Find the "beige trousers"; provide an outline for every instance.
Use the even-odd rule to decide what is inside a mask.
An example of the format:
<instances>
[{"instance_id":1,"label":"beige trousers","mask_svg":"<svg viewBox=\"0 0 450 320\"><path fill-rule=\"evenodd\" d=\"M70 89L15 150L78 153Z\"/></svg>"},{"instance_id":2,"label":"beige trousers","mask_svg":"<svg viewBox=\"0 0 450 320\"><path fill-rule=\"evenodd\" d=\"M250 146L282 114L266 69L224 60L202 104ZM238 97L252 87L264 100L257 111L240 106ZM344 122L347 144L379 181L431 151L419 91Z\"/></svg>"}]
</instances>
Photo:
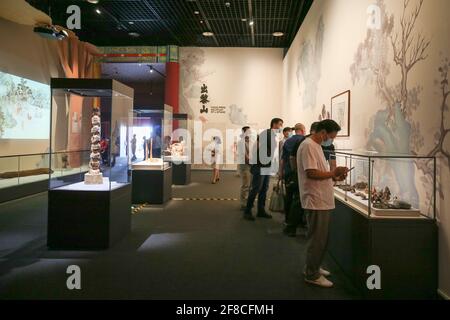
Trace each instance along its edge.
<instances>
[{"instance_id":1,"label":"beige trousers","mask_svg":"<svg viewBox=\"0 0 450 320\"><path fill-rule=\"evenodd\" d=\"M241 178L240 199L241 206L246 206L251 182L251 178L250 165L246 164L239 164L238 166L238 170Z\"/></svg>"}]
</instances>

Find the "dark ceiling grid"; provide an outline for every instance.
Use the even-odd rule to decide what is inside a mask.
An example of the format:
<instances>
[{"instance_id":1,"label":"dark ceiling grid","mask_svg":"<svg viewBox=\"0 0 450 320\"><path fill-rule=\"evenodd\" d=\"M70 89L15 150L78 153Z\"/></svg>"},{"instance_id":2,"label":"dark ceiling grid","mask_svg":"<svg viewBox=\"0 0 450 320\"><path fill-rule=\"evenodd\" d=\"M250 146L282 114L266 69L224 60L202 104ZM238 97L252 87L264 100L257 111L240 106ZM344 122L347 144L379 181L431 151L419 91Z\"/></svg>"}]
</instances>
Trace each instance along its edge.
<instances>
[{"instance_id":1,"label":"dark ceiling grid","mask_svg":"<svg viewBox=\"0 0 450 320\"><path fill-rule=\"evenodd\" d=\"M208 28L207 32L213 32L213 34L211 38L213 39L216 45L216 46L220 46L215 34L211 27L211 26L201 4L199 0L195 0L196 5L197 3L198 10L203 21L204 21L204 25Z\"/></svg>"},{"instance_id":2,"label":"dark ceiling grid","mask_svg":"<svg viewBox=\"0 0 450 320\"><path fill-rule=\"evenodd\" d=\"M82 11L82 30L74 30L81 40L90 42L98 46L157 45L245 47L277 47L286 48L290 46L303 20L312 4L313 0L228 0L230 7L225 6L226 0L100 0L98 5L91 4L84 0L25 0L32 5L45 12L50 14L55 24L65 25L67 17L66 9L69 4L79 4ZM215 37L206 37L201 34L206 31L214 32ZM274 37L272 32L284 32L284 37ZM131 37L128 32L139 32L139 37ZM254 28L249 27L250 18L254 18ZM96 7L102 10L101 15L95 12ZM252 42L252 28L254 33L254 46ZM250 15L249 2L253 9ZM194 11L202 11L198 16ZM203 19L204 23L199 22Z\"/></svg>"}]
</instances>

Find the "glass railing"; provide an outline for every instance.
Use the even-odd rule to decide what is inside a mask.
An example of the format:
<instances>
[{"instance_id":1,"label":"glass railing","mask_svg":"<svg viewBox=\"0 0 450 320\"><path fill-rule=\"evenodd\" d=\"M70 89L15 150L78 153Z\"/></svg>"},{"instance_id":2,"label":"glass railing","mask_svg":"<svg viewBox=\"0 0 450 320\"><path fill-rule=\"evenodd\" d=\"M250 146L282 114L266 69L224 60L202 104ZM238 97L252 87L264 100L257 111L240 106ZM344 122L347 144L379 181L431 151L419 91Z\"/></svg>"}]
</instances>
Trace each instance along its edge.
<instances>
[{"instance_id":1,"label":"glass railing","mask_svg":"<svg viewBox=\"0 0 450 320\"><path fill-rule=\"evenodd\" d=\"M49 177L54 178L70 176L76 174L82 174L88 171L89 154L89 150L76 151L78 157L80 157L80 161L73 161L77 165L73 166L70 164L71 156L76 152L67 151L63 151L50 154L46 153L27 154L17 155L0 156L0 189L31 183L46 181Z\"/></svg>"}]
</instances>

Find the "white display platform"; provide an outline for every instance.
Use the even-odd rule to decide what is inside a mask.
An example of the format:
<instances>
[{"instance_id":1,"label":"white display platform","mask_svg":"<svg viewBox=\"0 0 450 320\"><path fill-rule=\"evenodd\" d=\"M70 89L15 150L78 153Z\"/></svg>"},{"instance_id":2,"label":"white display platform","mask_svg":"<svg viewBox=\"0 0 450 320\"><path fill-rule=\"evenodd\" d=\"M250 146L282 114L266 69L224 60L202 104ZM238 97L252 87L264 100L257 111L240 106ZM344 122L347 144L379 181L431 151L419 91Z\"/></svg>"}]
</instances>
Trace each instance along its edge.
<instances>
[{"instance_id":1,"label":"white display platform","mask_svg":"<svg viewBox=\"0 0 450 320\"><path fill-rule=\"evenodd\" d=\"M334 187L335 193L335 197L339 200L349 205L358 211L368 216L368 200L364 200L361 198L350 192L346 192L342 190L337 187ZM371 206L371 216L379 217L387 218L385 217L400 218L421 218L420 210L414 208L408 209L378 209Z\"/></svg>"},{"instance_id":2,"label":"white display platform","mask_svg":"<svg viewBox=\"0 0 450 320\"><path fill-rule=\"evenodd\" d=\"M99 184L95 185L91 184L85 184L84 181L60 187L54 188L53 190L75 191L108 191L117 189L125 185L124 183L119 183L114 181L110 182L109 178L105 177L104 179L103 177L103 184Z\"/></svg>"},{"instance_id":3,"label":"white display platform","mask_svg":"<svg viewBox=\"0 0 450 320\"><path fill-rule=\"evenodd\" d=\"M164 156L164 160L166 161L182 163L186 162L190 159L189 158L188 156Z\"/></svg>"},{"instance_id":4,"label":"white display platform","mask_svg":"<svg viewBox=\"0 0 450 320\"><path fill-rule=\"evenodd\" d=\"M138 162L131 165L133 170L164 170L169 168L170 167L168 162L164 162L163 159L159 158L154 158L150 160L150 159L143 161Z\"/></svg>"}]
</instances>

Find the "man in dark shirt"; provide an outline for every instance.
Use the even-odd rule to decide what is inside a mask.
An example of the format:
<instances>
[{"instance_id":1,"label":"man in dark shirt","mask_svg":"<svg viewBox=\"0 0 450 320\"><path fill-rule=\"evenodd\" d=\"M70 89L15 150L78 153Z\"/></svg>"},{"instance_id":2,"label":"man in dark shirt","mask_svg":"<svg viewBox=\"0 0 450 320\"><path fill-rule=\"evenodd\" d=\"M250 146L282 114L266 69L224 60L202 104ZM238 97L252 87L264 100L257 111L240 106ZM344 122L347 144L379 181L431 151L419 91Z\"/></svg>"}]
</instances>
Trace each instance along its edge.
<instances>
[{"instance_id":1,"label":"man in dark shirt","mask_svg":"<svg viewBox=\"0 0 450 320\"><path fill-rule=\"evenodd\" d=\"M292 201L295 191L298 187L295 177L297 175L296 171L292 171L289 159L293 148L298 144L305 139L304 135L306 130L304 124L299 123L294 126L295 135L286 140L283 145L283 149L280 167L281 169L280 174L280 178L284 179L286 189L285 202L285 223L288 224L288 217L290 213Z\"/></svg>"}]
</instances>

